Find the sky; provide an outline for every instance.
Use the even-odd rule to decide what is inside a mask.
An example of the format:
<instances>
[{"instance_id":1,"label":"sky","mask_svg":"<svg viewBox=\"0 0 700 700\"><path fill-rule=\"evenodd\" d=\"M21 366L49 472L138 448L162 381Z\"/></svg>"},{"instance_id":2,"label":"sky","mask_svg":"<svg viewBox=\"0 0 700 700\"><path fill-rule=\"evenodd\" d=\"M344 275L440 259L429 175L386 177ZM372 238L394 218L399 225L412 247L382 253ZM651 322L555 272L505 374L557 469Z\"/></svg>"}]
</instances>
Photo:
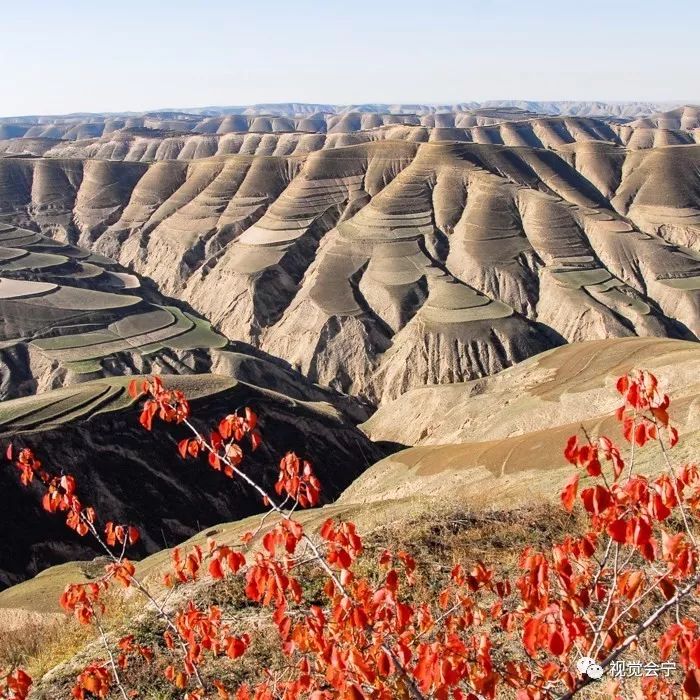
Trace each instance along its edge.
<instances>
[{"instance_id":1,"label":"sky","mask_svg":"<svg viewBox=\"0 0 700 700\"><path fill-rule=\"evenodd\" d=\"M0 112L3 116L76 112L127 111L295 101L339 104L420 102L447 103L500 99L700 102L700 40L700 3L696 0L605 0L519 0L325 0L319 3L306 0L119 0L109 3L98 0L18 0L3 3L0 22Z\"/></svg>"}]
</instances>

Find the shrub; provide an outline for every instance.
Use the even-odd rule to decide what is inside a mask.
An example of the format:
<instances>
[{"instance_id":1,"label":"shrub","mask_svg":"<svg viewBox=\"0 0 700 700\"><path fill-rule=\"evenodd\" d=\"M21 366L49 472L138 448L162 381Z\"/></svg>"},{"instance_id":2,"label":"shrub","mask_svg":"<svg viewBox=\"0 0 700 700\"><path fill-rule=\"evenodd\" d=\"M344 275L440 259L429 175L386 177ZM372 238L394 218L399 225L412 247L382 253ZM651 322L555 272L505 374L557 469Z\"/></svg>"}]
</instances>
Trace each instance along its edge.
<instances>
[{"instance_id":1,"label":"shrub","mask_svg":"<svg viewBox=\"0 0 700 700\"><path fill-rule=\"evenodd\" d=\"M674 661L683 672L677 676L649 675L633 690L644 698L700 697L700 633L690 611L700 583L697 525L700 512L700 472L695 465L673 466L669 452L679 439L669 417L669 399L651 373L637 370L616 383L623 402L616 414L630 448L626 458L611 437L586 433L570 437L563 455L577 469L560 494L564 511L581 510L587 524L581 534L570 534L548 547L525 546L519 557L519 576L503 575L482 562L455 566L430 603L412 596L418 565L410 553L401 549L379 551L373 572L360 562L365 543L353 523L327 519L314 536L295 517L296 509L317 506L321 487L310 464L291 452L281 459L274 493L265 491L242 467L246 447L254 451L261 441L255 414L247 409L224 417L207 436L191 424L189 404L183 393L166 389L158 377L131 385L132 396L144 398L140 422L148 430L155 419L187 425L192 435L177 446L182 457L206 457L209 466L226 477L244 480L268 508L256 532L247 532L237 547L210 542L186 551L175 548L165 585L183 590L205 576L217 581L241 579L236 591L270 615L284 663L278 668L261 669L257 678L229 687L224 678L202 673L205 661L221 656L233 661L245 656L252 642L250 634L235 630L216 603L200 604L192 594L172 610L135 575L135 566L124 554L139 537L134 525L111 523L99 527L96 513L78 498L78 485L70 475L52 475L28 448L7 450L25 486L36 479L45 486L44 509L64 515L68 527L95 538L110 558L103 575L95 581L67 586L60 604L83 624L96 626L105 654L82 670L72 691L75 699L129 697L129 668L153 660L154 647L130 634L112 642L102 626L107 591L118 587L135 588L162 626L162 644L171 658L162 674L185 699L288 700L436 699L475 700L513 694L520 700L573 697L601 678L607 668L641 644L657 647L659 666ZM19 668L9 670L0 687L0 699L24 700L32 680ZM659 444L662 467L658 476L636 474L634 452L650 443ZM313 566L323 578L323 585L303 585L299 574ZM619 698L623 680L611 678L604 687L610 696ZM259 534L262 547L252 549Z\"/></svg>"}]
</instances>

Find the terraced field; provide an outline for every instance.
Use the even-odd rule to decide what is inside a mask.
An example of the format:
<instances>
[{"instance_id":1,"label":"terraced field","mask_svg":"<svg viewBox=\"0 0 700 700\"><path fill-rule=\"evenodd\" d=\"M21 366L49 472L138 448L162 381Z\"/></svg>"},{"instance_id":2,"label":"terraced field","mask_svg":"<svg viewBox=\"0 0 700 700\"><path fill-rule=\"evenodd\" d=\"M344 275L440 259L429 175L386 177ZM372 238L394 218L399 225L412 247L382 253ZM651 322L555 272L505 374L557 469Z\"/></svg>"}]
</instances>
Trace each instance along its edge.
<instances>
[{"instance_id":1,"label":"terraced field","mask_svg":"<svg viewBox=\"0 0 700 700\"><path fill-rule=\"evenodd\" d=\"M173 366L176 371L193 371L198 356L226 346L228 342L200 318L172 306L147 302L139 293L140 283L136 276L119 271L119 266L107 258L14 226L2 225L0 230L0 352L2 359L2 389L0 393L3 398L115 373L130 373L137 369Z\"/></svg>"},{"instance_id":2,"label":"terraced field","mask_svg":"<svg viewBox=\"0 0 700 700\"><path fill-rule=\"evenodd\" d=\"M700 144L632 151L615 144L609 132L549 149L493 143L414 143L401 138L322 150L300 156L229 156L144 163L52 158L0 159L0 205L9 221L41 230L109 257L155 282L163 294L183 300L228 338L244 341L287 361L315 382L379 402L415 386L472 379L492 373L560 343L614 336L662 336L696 339L700 330L700 190L697 180ZM156 325L143 335L121 325L118 335L146 349L142 356L187 346L194 318L163 308L140 319ZM92 371L101 353L119 352L110 323L80 334L77 347L59 348L71 370ZM498 123L498 128L525 128L529 119ZM53 340L38 346L53 360L57 349ZM45 271L55 269L58 260L42 258ZM93 262L81 275L101 274ZM7 259L5 265L22 266L22 260ZM688 127L690 117L679 117L679 126Z\"/></svg>"},{"instance_id":3,"label":"terraced field","mask_svg":"<svg viewBox=\"0 0 700 700\"><path fill-rule=\"evenodd\" d=\"M25 397L0 403L0 433L4 434L43 429L51 429L61 425L91 418L105 413L122 411L130 407L135 403L126 390L133 377L112 377L107 379L95 380L43 393L35 396ZM188 375L167 378L168 386L179 388L186 392L189 397L194 400L215 396L235 385L235 381L218 375Z\"/></svg>"}]
</instances>

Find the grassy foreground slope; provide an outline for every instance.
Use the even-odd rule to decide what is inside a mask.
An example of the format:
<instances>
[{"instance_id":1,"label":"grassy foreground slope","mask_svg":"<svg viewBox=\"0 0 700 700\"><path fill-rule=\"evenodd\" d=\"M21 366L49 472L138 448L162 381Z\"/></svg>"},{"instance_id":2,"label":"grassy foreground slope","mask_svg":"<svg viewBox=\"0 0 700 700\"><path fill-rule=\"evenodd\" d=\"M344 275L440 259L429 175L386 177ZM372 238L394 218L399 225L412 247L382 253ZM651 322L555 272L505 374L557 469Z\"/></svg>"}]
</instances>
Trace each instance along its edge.
<instances>
[{"instance_id":1,"label":"grassy foreground slope","mask_svg":"<svg viewBox=\"0 0 700 700\"><path fill-rule=\"evenodd\" d=\"M679 462L697 453L700 439L700 348L694 343L653 339L625 339L575 344L550 351L486 380L447 387L436 387L412 392L381 409L362 427L375 439L392 441L409 436L423 424L434 426L425 443L395 453L373 465L354 480L335 503L299 514L301 519L313 527L332 515L354 520L364 532L429 516L438 508L459 508L472 513L503 512L553 500L572 470L562 457L565 440L583 424L594 433L600 430L619 439L619 425L606 417L618 405L612 379L633 367L643 366L655 371L674 398L671 417L680 430L681 442L673 451ZM84 564L68 564L45 571L35 578L0 593L0 608L29 611L57 611L56 598L71 576L83 577L90 568ZM255 517L218 525L194 536L188 543L202 543L215 532L217 542L234 543L259 520ZM170 560L167 549L142 560L137 568L142 575L158 578ZM471 419L471 429L461 434L451 425L451 412ZM393 410L395 422L403 424L403 432L382 430L383 420ZM659 463L651 448L641 455L643 469L645 459ZM320 474L323 486L332 489L325 474ZM526 412L530 417L530 423L517 422ZM432 405L426 392L434 392L437 399ZM233 485L222 480L221 489L229 489ZM491 401L492 412L484 408ZM353 466L346 458L345 468Z\"/></svg>"}]
</instances>

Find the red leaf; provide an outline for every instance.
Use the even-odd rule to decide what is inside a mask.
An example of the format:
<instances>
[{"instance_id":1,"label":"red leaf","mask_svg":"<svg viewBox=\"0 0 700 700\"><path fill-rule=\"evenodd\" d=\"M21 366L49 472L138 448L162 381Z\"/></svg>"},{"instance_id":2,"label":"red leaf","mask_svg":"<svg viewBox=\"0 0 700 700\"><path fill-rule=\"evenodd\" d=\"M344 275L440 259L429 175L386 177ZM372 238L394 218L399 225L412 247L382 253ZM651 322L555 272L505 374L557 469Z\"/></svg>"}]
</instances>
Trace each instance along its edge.
<instances>
[{"instance_id":1,"label":"red leaf","mask_svg":"<svg viewBox=\"0 0 700 700\"><path fill-rule=\"evenodd\" d=\"M598 515L609 507L611 503L610 491L601 485L597 485L593 488L589 488L582 491L581 496L585 507L587 511Z\"/></svg>"},{"instance_id":2,"label":"red leaf","mask_svg":"<svg viewBox=\"0 0 700 700\"><path fill-rule=\"evenodd\" d=\"M675 427L671 427L670 429L669 427L669 441L670 447L672 447L676 445L678 441L679 437L678 435L678 431Z\"/></svg>"},{"instance_id":3,"label":"red leaf","mask_svg":"<svg viewBox=\"0 0 700 700\"><path fill-rule=\"evenodd\" d=\"M141 393L140 389L139 391L137 380L133 379L128 386L128 394L132 399L136 399Z\"/></svg>"},{"instance_id":4,"label":"red leaf","mask_svg":"<svg viewBox=\"0 0 700 700\"><path fill-rule=\"evenodd\" d=\"M668 412L665 408L657 407L652 407L651 411L659 423L665 427L668 426L669 420Z\"/></svg>"},{"instance_id":5,"label":"red leaf","mask_svg":"<svg viewBox=\"0 0 700 700\"><path fill-rule=\"evenodd\" d=\"M208 569L211 576L216 580L220 580L224 578L224 573L221 564L220 560L217 558L211 560Z\"/></svg>"},{"instance_id":6,"label":"red leaf","mask_svg":"<svg viewBox=\"0 0 700 700\"><path fill-rule=\"evenodd\" d=\"M539 646L538 641L538 636L540 623L537 618L530 618L525 624L523 630L523 645L526 651L531 657L535 657Z\"/></svg>"},{"instance_id":7,"label":"red leaf","mask_svg":"<svg viewBox=\"0 0 700 700\"><path fill-rule=\"evenodd\" d=\"M646 443L647 439L647 428L644 423L640 423L635 427L634 434L634 440L637 445L641 447Z\"/></svg>"},{"instance_id":8,"label":"red leaf","mask_svg":"<svg viewBox=\"0 0 700 700\"><path fill-rule=\"evenodd\" d=\"M63 475L60 480L60 484L63 489L67 495L71 495L75 493L76 485L75 478L69 475Z\"/></svg>"},{"instance_id":9,"label":"red leaf","mask_svg":"<svg viewBox=\"0 0 700 700\"><path fill-rule=\"evenodd\" d=\"M607 528L607 532L613 540L619 543L625 543L627 539L627 522L621 519L617 519L610 523Z\"/></svg>"},{"instance_id":10,"label":"red leaf","mask_svg":"<svg viewBox=\"0 0 700 700\"><path fill-rule=\"evenodd\" d=\"M575 503L578 490L579 480L579 476L577 472L569 479L561 493L561 500L564 508L568 513L572 512Z\"/></svg>"},{"instance_id":11,"label":"red leaf","mask_svg":"<svg viewBox=\"0 0 700 700\"><path fill-rule=\"evenodd\" d=\"M668 600L672 598L675 595L676 589L673 583L664 578L662 578L658 583L660 589L665 599Z\"/></svg>"},{"instance_id":12,"label":"red leaf","mask_svg":"<svg viewBox=\"0 0 700 700\"><path fill-rule=\"evenodd\" d=\"M652 531L651 527L647 520L643 518L634 518L630 521L633 525L632 536L633 543L639 546L645 545L650 542Z\"/></svg>"},{"instance_id":13,"label":"red leaf","mask_svg":"<svg viewBox=\"0 0 700 700\"><path fill-rule=\"evenodd\" d=\"M549 649L551 653L555 656L559 656L563 654L565 646L563 637L560 632L555 630L550 637L549 642Z\"/></svg>"},{"instance_id":14,"label":"red leaf","mask_svg":"<svg viewBox=\"0 0 700 700\"><path fill-rule=\"evenodd\" d=\"M693 664L698 668L700 668L700 638L694 642L694 643L689 652L689 657Z\"/></svg>"},{"instance_id":15,"label":"red leaf","mask_svg":"<svg viewBox=\"0 0 700 700\"><path fill-rule=\"evenodd\" d=\"M578 441L577 436L573 435L568 440L564 451L564 455L567 460L572 464L577 465Z\"/></svg>"},{"instance_id":16,"label":"red leaf","mask_svg":"<svg viewBox=\"0 0 700 700\"><path fill-rule=\"evenodd\" d=\"M254 430L257 424L257 417L255 413L251 409L246 407L245 410L245 418L249 428L251 431Z\"/></svg>"},{"instance_id":17,"label":"red leaf","mask_svg":"<svg viewBox=\"0 0 700 700\"><path fill-rule=\"evenodd\" d=\"M618 379L616 384L616 388L619 393L624 395L627 391L629 387L629 379L627 375L623 375Z\"/></svg>"},{"instance_id":18,"label":"red leaf","mask_svg":"<svg viewBox=\"0 0 700 700\"><path fill-rule=\"evenodd\" d=\"M380 649L380 654L378 664L378 670L381 676L388 676L392 673L393 669L393 663L390 657L386 651Z\"/></svg>"},{"instance_id":19,"label":"red leaf","mask_svg":"<svg viewBox=\"0 0 700 700\"><path fill-rule=\"evenodd\" d=\"M263 547L268 551L271 556L274 556L276 549L276 542L277 536L274 530L265 534L262 541Z\"/></svg>"},{"instance_id":20,"label":"red leaf","mask_svg":"<svg viewBox=\"0 0 700 700\"><path fill-rule=\"evenodd\" d=\"M150 431L152 428L152 421L157 411L157 404L153 401L147 401L144 407L139 420L141 424L145 429Z\"/></svg>"},{"instance_id":21,"label":"red leaf","mask_svg":"<svg viewBox=\"0 0 700 700\"><path fill-rule=\"evenodd\" d=\"M131 545L135 544L140 538L140 534L137 528L133 526L128 526L128 540Z\"/></svg>"},{"instance_id":22,"label":"red leaf","mask_svg":"<svg viewBox=\"0 0 700 700\"><path fill-rule=\"evenodd\" d=\"M683 684L683 691L690 697L700 697L700 669L693 669L687 671Z\"/></svg>"}]
</instances>

